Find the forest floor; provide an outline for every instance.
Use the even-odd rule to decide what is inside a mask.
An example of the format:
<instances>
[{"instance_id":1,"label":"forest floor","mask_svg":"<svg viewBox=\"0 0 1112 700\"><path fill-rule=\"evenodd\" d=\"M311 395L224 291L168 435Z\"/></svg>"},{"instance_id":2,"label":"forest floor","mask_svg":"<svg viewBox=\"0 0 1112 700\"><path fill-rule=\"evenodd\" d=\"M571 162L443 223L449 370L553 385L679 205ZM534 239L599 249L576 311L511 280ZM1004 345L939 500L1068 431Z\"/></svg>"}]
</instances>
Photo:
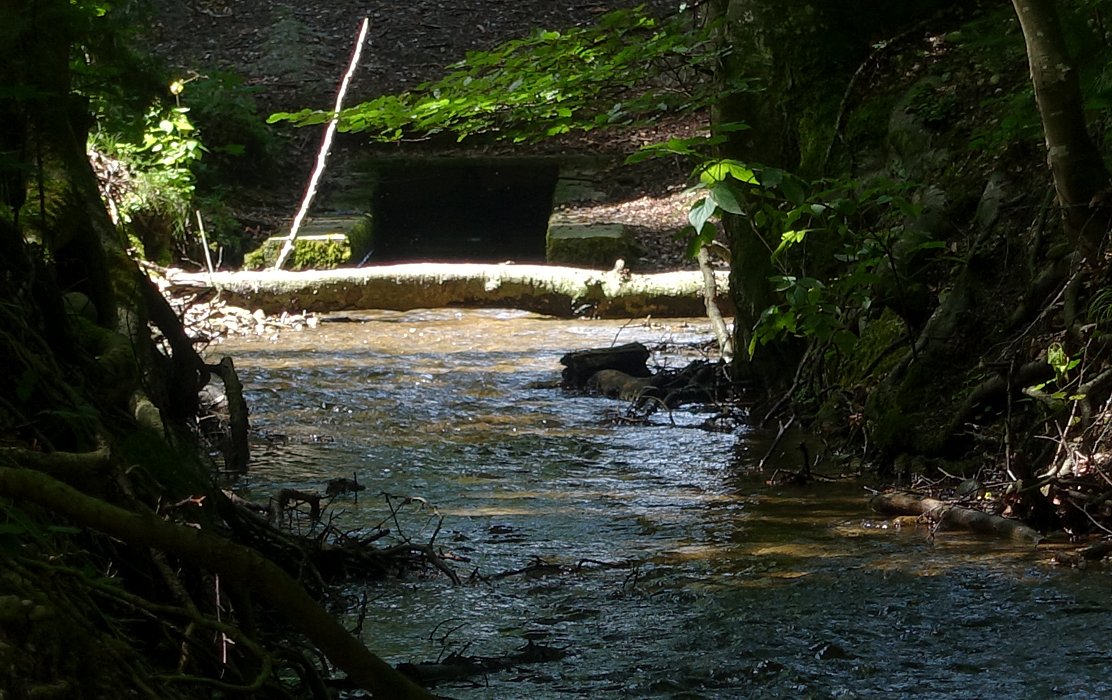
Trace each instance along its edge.
<instances>
[{"instance_id":1,"label":"forest floor","mask_svg":"<svg viewBox=\"0 0 1112 700\"><path fill-rule=\"evenodd\" d=\"M154 13L146 33L156 54L186 79L219 70L238 74L253 91L262 117L280 111L332 106L340 77L348 63L359 24L365 16L371 21L361 65L354 76L344 105L353 105L384 94L401 92L442 76L447 66L464 58L468 51L488 49L541 28L562 29L589 23L608 11L645 4L650 12L673 11L673 3L659 0L644 3L622 0L552 3L541 0L469 0L448 4L432 0L397 3L338 0L321 4L299 4L278 0L153 0ZM704 115L683 115L648 128L614 129L527 145L463 144L455 152L480 155L606 155L613 164L602 176L607 184L605 201L584 202L574 213L576 220L626 223L644 254L636 263L638 271L649 272L693 267L681 236L691 195L685 195L690 164L656 159L636 166L624 165L624 158L642 146L674 136L690 136L704 127ZM255 224L259 236L283 232L299 201L319 145L319 130L281 127L289 143L281 170L297 174L266 190L248 191L236 205L236 213ZM375 149L389 155L426 148L420 144L374 146L355 135L341 135L329 163L330 172L342 169L345 158Z\"/></svg>"}]
</instances>

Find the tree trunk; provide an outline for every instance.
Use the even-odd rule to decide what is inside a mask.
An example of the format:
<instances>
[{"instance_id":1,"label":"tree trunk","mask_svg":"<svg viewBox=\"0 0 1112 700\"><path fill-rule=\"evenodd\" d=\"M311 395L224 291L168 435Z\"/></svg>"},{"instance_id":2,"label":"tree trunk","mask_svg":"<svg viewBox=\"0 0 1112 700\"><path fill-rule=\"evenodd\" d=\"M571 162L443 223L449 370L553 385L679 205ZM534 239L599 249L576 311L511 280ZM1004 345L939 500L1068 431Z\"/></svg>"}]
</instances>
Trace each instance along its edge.
<instances>
[{"instance_id":1,"label":"tree trunk","mask_svg":"<svg viewBox=\"0 0 1112 700\"><path fill-rule=\"evenodd\" d=\"M1109 173L1087 130L1084 115L1084 107L1077 73L1062 35L1054 0L1012 0L1025 39L1032 83L1045 135L1048 159L1067 232L1086 256L1091 256L1100 248L1110 224Z\"/></svg>"},{"instance_id":2,"label":"tree trunk","mask_svg":"<svg viewBox=\"0 0 1112 700\"><path fill-rule=\"evenodd\" d=\"M712 114L714 124L746 123L746 130L728 132L728 141L719 149L722 156L756 164L796 171L801 162L798 134L799 114L792 112L792 99L799 47L801 35L816 32L811 23L797 23L791 19L811 11L809 4L793 0L775 4L766 0L718 0L713 9L723 21L721 40L731 48L721 61L717 78L720 92ZM764 310L777 301L770 279L775 272L770 257L773 248L754 224L752 216L723 214L723 224L729 240L731 263L730 289L736 313L733 339L735 373L758 376L773 386L793 372L792 354L776 343L768 344L750 357L748 350L751 332Z\"/></svg>"}]
</instances>

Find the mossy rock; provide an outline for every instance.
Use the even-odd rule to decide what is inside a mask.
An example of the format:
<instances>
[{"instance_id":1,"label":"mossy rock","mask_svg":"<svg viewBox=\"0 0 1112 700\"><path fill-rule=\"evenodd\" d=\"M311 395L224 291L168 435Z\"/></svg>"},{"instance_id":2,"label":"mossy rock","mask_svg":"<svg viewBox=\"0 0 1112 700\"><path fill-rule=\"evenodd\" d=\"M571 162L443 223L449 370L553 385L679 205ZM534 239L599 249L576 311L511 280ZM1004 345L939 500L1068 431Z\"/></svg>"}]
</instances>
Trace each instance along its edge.
<instances>
[{"instance_id":1,"label":"mossy rock","mask_svg":"<svg viewBox=\"0 0 1112 700\"><path fill-rule=\"evenodd\" d=\"M579 223L555 221L549 224L546 248L546 261L552 264L586 267L611 268L618 259L628 260L637 256L636 247L626 226L619 223Z\"/></svg>"},{"instance_id":2,"label":"mossy rock","mask_svg":"<svg viewBox=\"0 0 1112 700\"><path fill-rule=\"evenodd\" d=\"M342 265L350 260L352 256L351 244L345 234L325 234L323 235L299 236L294 245L293 250L283 267L289 270L316 270L333 269ZM258 248L245 256L243 268L247 270L265 269L273 266L285 241L285 237L273 237L268 239Z\"/></svg>"},{"instance_id":3,"label":"mossy rock","mask_svg":"<svg viewBox=\"0 0 1112 700\"><path fill-rule=\"evenodd\" d=\"M953 387L938 387L940 377L947 377L952 368L937 360L923 358L918 362L912 364L895 387L882 383L869 394L865 408L871 442L882 455L894 456L903 452L935 457L945 452L947 435L946 422L951 412L949 394L953 394Z\"/></svg>"}]
</instances>

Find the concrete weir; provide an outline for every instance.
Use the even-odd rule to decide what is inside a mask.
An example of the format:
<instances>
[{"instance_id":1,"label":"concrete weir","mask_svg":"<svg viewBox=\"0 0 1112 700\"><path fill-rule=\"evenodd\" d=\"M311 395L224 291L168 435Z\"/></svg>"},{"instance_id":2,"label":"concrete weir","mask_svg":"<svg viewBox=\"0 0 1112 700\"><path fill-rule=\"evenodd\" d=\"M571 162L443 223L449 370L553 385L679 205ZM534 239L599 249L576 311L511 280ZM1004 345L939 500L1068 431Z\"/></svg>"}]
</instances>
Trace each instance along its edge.
<instances>
[{"instance_id":1,"label":"concrete weir","mask_svg":"<svg viewBox=\"0 0 1112 700\"><path fill-rule=\"evenodd\" d=\"M302 227L294 256L286 263L287 270L422 262L548 264L609 270L620 259L633 264L641 253L624 220L581 215L580 208L610 201L600 159L568 156L558 157L442 157L431 156L399 158L370 157L346 164ZM272 265L284 236L278 235L247 256L244 269L266 269ZM332 237L347 237L348 259L337 261Z\"/></svg>"},{"instance_id":2,"label":"concrete weir","mask_svg":"<svg viewBox=\"0 0 1112 700\"><path fill-rule=\"evenodd\" d=\"M371 157L348 164L303 229L305 236L288 267L301 271L173 274L170 280L178 290L216 288L227 303L268 312L328 312L456 306L519 308L555 316L658 317L700 316L706 313L703 276L696 270L651 274L632 274L641 252L628 223L615 214L595 214L592 206L618 200L608 192L601 159L577 157ZM277 250L276 240L250 257L256 270L269 268ZM729 313L728 273L716 272L717 306ZM347 259L336 263L333 248L337 237L347 242Z\"/></svg>"}]
</instances>

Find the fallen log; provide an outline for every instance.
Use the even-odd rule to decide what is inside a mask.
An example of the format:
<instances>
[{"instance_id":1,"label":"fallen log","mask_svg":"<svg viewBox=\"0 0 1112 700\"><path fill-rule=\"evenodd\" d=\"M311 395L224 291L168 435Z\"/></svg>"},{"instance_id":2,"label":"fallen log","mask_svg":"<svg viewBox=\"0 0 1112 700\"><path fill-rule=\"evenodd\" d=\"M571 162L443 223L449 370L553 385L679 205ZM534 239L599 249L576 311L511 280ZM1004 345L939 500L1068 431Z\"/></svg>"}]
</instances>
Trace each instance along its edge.
<instances>
[{"instance_id":1,"label":"fallen log","mask_svg":"<svg viewBox=\"0 0 1112 700\"><path fill-rule=\"evenodd\" d=\"M923 497L908 493L897 492L876 495L869 501L870 509L884 515L907 515L924 516L938 523L939 529L962 529L977 533L1009 538L1016 541L1038 544L1043 538L1041 534L1019 521L948 503L933 498Z\"/></svg>"},{"instance_id":2,"label":"fallen log","mask_svg":"<svg viewBox=\"0 0 1112 700\"><path fill-rule=\"evenodd\" d=\"M595 373L587 382L587 388L603 395L625 401L635 401L646 395L658 397L659 392L653 384L653 377L635 377L616 369L602 369Z\"/></svg>"},{"instance_id":3,"label":"fallen log","mask_svg":"<svg viewBox=\"0 0 1112 700\"><path fill-rule=\"evenodd\" d=\"M276 271L250 272L187 273L179 270L166 271L172 295L203 292L216 288L225 302L274 314L305 311L324 312L377 309L400 310L454 306L507 307L564 317L583 315L617 318L650 316L661 317L701 316L705 313L703 276L697 270L642 275L542 265L415 263L407 264L301 272ZM729 310L728 273L715 272L720 305Z\"/></svg>"}]
</instances>

